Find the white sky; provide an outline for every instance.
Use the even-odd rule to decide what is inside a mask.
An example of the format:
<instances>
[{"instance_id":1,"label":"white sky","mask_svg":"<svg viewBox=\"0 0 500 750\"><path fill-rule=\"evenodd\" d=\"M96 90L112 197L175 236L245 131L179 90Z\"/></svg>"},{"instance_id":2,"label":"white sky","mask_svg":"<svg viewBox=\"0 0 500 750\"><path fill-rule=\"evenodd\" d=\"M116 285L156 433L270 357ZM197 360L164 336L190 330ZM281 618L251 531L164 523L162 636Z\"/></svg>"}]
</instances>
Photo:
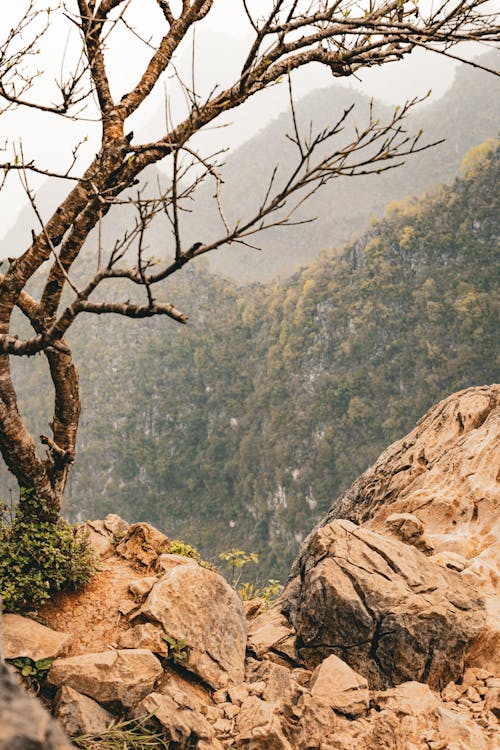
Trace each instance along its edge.
<instances>
[{"instance_id":1,"label":"white sky","mask_svg":"<svg viewBox=\"0 0 500 750\"><path fill-rule=\"evenodd\" d=\"M83 167L97 150L99 130L95 124L86 122L72 123L58 116L41 114L33 110L16 110L0 116L0 145L8 141L22 142L26 160L34 158L42 165L53 170L65 169L71 160L71 150L76 143L88 135L88 141L81 150ZM197 54L196 81L202 93L208 91L214 83L229 84L231 67L235 69L244 52L249 27L243 17L241 0L215 0L213 9L197 28L196 45ZM403 61L368 70L362 74L361 80L345 79L342 83L389 103L399 104L407 98L433 90L433 99L442 95L453 81L454 64L439 55L418 51ZM234 148L260 129L287 106L287 89L283 86L281 91L264 92L257 103L248 105L240 112L232 113L228 121L235 124L211 134L202 145L211 148L218 144ZM36 63L45 72L33 94L33 98L54 100L57 94L52 81L60 75L62 54L66 45L66 64L74 53L77 31L69 22L54 13L46 42ZM134 84L151 51L124 30L114 32L108 57L112 74L112 93L118 98ZM130 128L147 139L161 135L164 123L164 87L159 85L147 102L130 120ZM15 175L11 174L0 196L0 237L15 223L18 212L27 201ZM154 0L132 0L130 22L152 34L152 44L164 28L162 17ZM331 84L333 80L329 72L316 65L298 73L295 86L296 94L300 96L315 88ZM8 3L4 0L0 22L0 39L15 25L24 2ZM183 100L173 80L167 80L166 84L174 112L184 109ZM190 76L191 54L185 43L177 58L179 69ZM262 8L264 0L252 0L251 7ZM36 189L44 180L34 177L31 184ZM75 7L74 0L69 0L68 7Z\"/></svg>"}]
</instances>

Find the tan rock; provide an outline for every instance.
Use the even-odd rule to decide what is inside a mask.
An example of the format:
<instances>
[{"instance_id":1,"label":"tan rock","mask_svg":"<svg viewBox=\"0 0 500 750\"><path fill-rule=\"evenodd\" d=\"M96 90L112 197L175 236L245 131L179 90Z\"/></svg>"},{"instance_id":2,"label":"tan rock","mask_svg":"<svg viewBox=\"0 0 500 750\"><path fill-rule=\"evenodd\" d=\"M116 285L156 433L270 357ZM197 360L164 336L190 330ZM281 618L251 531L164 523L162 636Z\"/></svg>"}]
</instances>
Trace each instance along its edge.
<instances>
[{"instance_id":1,"label":"tan rock","mask_svg":"<svg viewBox=\"0 0 500 750\"><path fill-rule=\"evenodd\" d=\"M151 623L138 624L127 630L121 632L117 640L117 644L120 649L146 649L154 653L164 656L168 656L169 650L168 646L163 637L164 632L161 626Z\"/></svg>"},{"instance_id":2,"label":"tan rock","mask_svg":"<svg viewBox=\"0 0 500 750\"><path fill-rule=\"evenodd\" d=\"M213 731L207 721L197 709L188 695L180 690L176 689L167 694L162 694L154 692L146 696L139 704L134 711L135 716L139 717L152 714L158 720L174 742L184 744L191 738L197 738L209 740L213 737Z\"/></svg>"},{"instance_id":3,"label":"tan rock","mask_svg":"<svg viewBox=\"0 0 500 750\"><path fill-rule=\"evenodd\" d=\"M49 683L58 686L66 685L102 703L117 701L127 707L133 706L152 691L154 685L163 672L160 662L150 651L143 649L126 649L75 656L54 661L47 677Z\"/></svg>"},{"instance_id":4,"label":"tan rock","mask_svg":"<svg viewBox=\"0 0 500 750\"><path fill-rule=\"evenodd\" d=\"M392 513L385 521L386 527L404 541L410 543L415 541L423 535L425 527L421 520L415 515L410 513Z\"/></svg>"},{"instance_id":5,"label":"tan rock","mask_svg":"<svg viewBox=\"0 0 500 750\"><path fill-rule=\"evenodd\" d=\"M341 653L351 667L369 679L372 687L381 688L409 680L425 681L439 689L462 673L467 646L479 635L485 621L484 606L473 588L467 585L458 573L439 566L414 547L346 521L336 520L317 529L308 537L293 571L296 576L280 598L281 606L295 627L303 645L299 653L306 666L313 666L331 653Z\"/></svg>"},{"instance_id":6,"label":"tan rock","mask_svg":"<svg viewBox=\"0 0 500 750\"><path fill-rule=\"evenodd\" d=\"M494 595L487 595L484 600L486 611L486 621L481 631L472 644L468 652L466 659L466 663L470 666L476 668L483 668L487 670L491 670L495 675L500 675L500 588L499 593ZM500 570L500 558L497 567L497 571Z\"/></svg>"},{"instance_id":7,"label":"tan rock","mask_svg":"<svg viewBox=\"0 0 500 750\"><path fill-rule=\"evenodd\" d=\"M286 750L295 750L284 735L279 718L274 712L274 705L261 700L255 696L250 696L243 703L240 711L236 720L235 733L235 744L243 750Z\"/></svg>"},{"instance_id":8,"label":"tan rock","mask_svg":"<svg viewBox=\"0 0 500 750\"><path fill-rule=\"evenodd\" d=\"M154 564L158 557L168 546L168 537L164 534L147 523L136 523L129 526L125 536L116 547L116 553L120 555L124 558L139 563L144 566L150 566Z\"/></svg>"},{"instance_id":9,"label":"tan rock","mask_svg":"<svg viewBox=\"0 0 500 750\"><path fill-rule=\"evenodd\" d=\"M136 601L141 601L148 595L152 588L159 579L155 576L148 576L136 579L130 582L128 587L130 592L133 596Z\"/></svg>"},{"instance_id":10,"label":"tan rock","mask_svg":"<svg viewBox=\"0 0 500 750\"><path fill-rule=\"evenodd\" d=\"M248 648L259 658L266 652L272 649L280 651L283 644L291 637L295 636L294 628L286 618L280 611L278 606L274 606L258 615L249 625L248 630Z\"/></svg>"},{"instance_id":11,"label":"tan rock","mask_svg":"<svg viewBox=\"0 0 500 750\"><path fill-rule=\"evenodd\" d=\"M153 588L138 614L150 620L161 624L166 634L177 640L184 639L186 644L187 658L182 662L182 666L195 673L216 690L242 681L244 677L244 663L246 643L246 622L239 596L219 574L196 565L179 565L164 574Z\"/></svg>"},{"instance_id":12,"label":"tan rock","mask_svg":"<svg viewBox=\"0 0 500 750\"><path fill-rule=\"evenodd\" d=\"M10 659L21 657L27 657L35 661L55 657L62 653L66 647L70 644L72 636L68 633L53 630L27 617L15 614L4 614L3 619L3 631L4 653L5 658Z\"/></svg>"},{"instance_id":13,"label":"tan rock","mask_svg":"<svg viewBox=\"0 0 500 750\"><path fill-rule=\"evenodd\" d=\"M331 707L334 711L348 715L356 716L366 712L369 705L369 693L367 680L354 671L344 662L334 655L331 655L320 664L313 672L310 683L310 687L313 698L321 700Z\"/></svg>"},{"instance_id":14,"label":"tan rock","mask_svg":"<svg viewBox=\"0 0 500 750\"><path fill-rule=\"evenodd\" d=\"M235 685L231 685L227 690L227 695L232 704L240 705L248 698L250 693L248 685L244 684L237 684Z\"/></svg>"},{"instance_id":15,"label":"tan rock","mask_svg":"<svg viewBox=\"0 0 500 750\"><path fill-rule=\"evenodd\" d=\"M78 529L78 534L86 536L92 549L98 558L105 559L114 554L114 546L112 542L112 535L105 526L102 520L89 521L81 525Z\"/></svg>"},{"instance_id":16,"label":"tan rock","mask_svg":"<svg viewBox=\"0 0 500 750\"><path fill-rule=\"evenodd\" d=\"M106 530L115 538L121 535L125 535L129 528L129 524L117 514L108 514L103 520L103 525Z\"/></svg>"},{"instance_id":17,"label":"tan rock","mask_svg":"<svg viewBox=\"0 0 500 750\"><path fill-rule=\"evenodd\" d=\"M68 686L63 686L57 693L55 705L55 715L69 736L75 736L81 734L94 734L99 735L103 733L116 718L97 703L97 702Z\"/></svg>"},{"instance_id":18,"label":"tan rock","mask_svg":"<svg viewBox=\"0 0 500 750\"><path fill-rule=\"evenodd\" d=\"M411 681L403 683L394 688L375 694L372 698L379 708L391 710L398 714L403 714L411 716L418 716L422 714L431 714L439 707L439 700L426 684Z\"/></svg>"},{"instance_id":19,"label":"tan rock","mask_svg":"<svg viewBox=\"0 0 500 750\"><path fill-rule=\"evenodd\" d=\"M163 572L167 572L180 565L198 565L196 560L180 554L175 554L163 553L156 559L155 568L159 573Z\"/></svg>"}]
</instances>

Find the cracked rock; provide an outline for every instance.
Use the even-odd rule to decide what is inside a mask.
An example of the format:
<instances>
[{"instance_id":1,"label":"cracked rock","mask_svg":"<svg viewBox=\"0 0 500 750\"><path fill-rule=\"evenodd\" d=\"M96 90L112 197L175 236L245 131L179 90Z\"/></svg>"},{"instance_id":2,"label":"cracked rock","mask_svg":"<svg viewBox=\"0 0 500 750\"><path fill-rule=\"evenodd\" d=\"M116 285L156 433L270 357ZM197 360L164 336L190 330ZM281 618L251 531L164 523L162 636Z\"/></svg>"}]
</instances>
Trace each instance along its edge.
<instances>
[{"instance_id":1,"label":"cracked rock","mask_svg":"<svg viewBox=\"0 0 500 750\"><path fill-rule=\"evenodd\" d=\"M246 640L246 621L239 596L219 574L196 565L177 565L165 573L153 587L147 599L137 614L161 625L168 636L177 640L183 639L185 643L186 658L181 665L194 673L216 690L243 681Z\"/></svg>"},{"instance_id":2,"label":"cracked rock","mask_svg":"<svg viewBox=\"0 0 500 750\"><path fill-rule=\"evenodd\" d=\"M295 580L290 583L281 599L282 609L294 625L301 643L299 653L306 666L313 666L330 654L335 654L368 679L372 688L380 689L415 679L439 690L463 672L466 650L482 629L485 619L483 602L459 574L433 563L414 547L346 521L336 520L311 533L294 568Z\"/></svg>"}]
</instances>

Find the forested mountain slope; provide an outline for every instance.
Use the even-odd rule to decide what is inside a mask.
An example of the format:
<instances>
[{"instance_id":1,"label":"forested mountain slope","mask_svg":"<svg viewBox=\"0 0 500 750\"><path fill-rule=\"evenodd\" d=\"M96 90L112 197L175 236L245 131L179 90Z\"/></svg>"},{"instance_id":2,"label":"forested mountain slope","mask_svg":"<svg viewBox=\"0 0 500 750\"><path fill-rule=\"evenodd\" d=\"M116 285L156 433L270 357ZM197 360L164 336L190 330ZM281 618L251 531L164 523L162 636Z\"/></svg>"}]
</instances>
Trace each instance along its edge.
<instances>
[{"instance_id":1,"label":"forested mountain slope","mask_svg":"<svg viewBox=\"0 0 500 750\"><path fill-rule=\"evenodd\" d=\"M202 263L173 277L166 295L190 314L191 325L183 327L160 320L139 323L90 317L79 320L71 342L81 373L83 412L78 456L69 488L68 511L73 517L96 517L114 511L131 520L149 520L172 537L185 537L207 553L235 546L262 553L262 573L283 576L299 541L340 492L371 463L384 446L404 434L434 401L466 386L493 382L498 376L498 241L499 237L498 172L500 153L489 143L475 149L465 162L465 175L433 196L389 205L386 216L338 257L326 255L283 285L252 285L241 288L209 273ZM17 377L25 410L37 435L46 430L49 390L42 360L20 362Z\"/></svg>"},{"instance_id":2,"label":"forested mountain slope","mask_svg":"<svg viewBox=\"0 0 500 750\"><path fill-rule=\"evenodd\" d=\"M332 180L300 209L295 218L317 218L312 224L271 230L255 240L266 252L260 252L234 244L211 254L209 261L212 270L241 282L264 281L287 277L316 258L321 250L339 246L364 228L373 214L382 212L387 202L408 195L415 195L452 179L458 174L461 158L470 148L497 132L500 115L500 85L497 77L462 64L457 70L456 80L448 92L438 101L418 104L407 120L408 132L414 134L423 129L422 144L444 139L442 143L428 151L408 158L403 166L382 174ZM246 220L263 197L274 167L279 164L278 183L296 164L296 149L285 135L293 132L290 112L284 112L234 152L225 155L226 165L221 169L224 182L222 191L226 213L229 221ZM296 102L297 119L303 134L307 134L312 122L314 131L330 126L354 103L354 108L343 132L331 143L332 147L341 148L348 143L354 122L361 128L368 122L370 106L369 98L335 82L329 87L314 91ZM186 201L187 212L181 212L182 232L186 247L197 241L210 242L221 236L223 228L213 196L215 184L211 181L201 188L195 201ZM21 214L16 225L0 243L0 257L10 257L19 254L29 242L32 228L38 228L38 221L28 206ZM161 213L148 229L146 244L151 255L158 257L174 253L171 226ZM130 207L118 206L103 222L104 250L110 249L126 228L134 223L135 213ZM37 192L37 202L43 216L49 216L68 189L67 182L52 180ZM151 169L145 176L146 192L152 194L159 180L164 189L168 183L170 174ZM374 102L374 110L381 123L390 117L393 108ZM483 64L498 68L499 53L492 51L480 59ZM97 243L97 236L91 236L91 243Z\"/></svg>"}]
</instances>

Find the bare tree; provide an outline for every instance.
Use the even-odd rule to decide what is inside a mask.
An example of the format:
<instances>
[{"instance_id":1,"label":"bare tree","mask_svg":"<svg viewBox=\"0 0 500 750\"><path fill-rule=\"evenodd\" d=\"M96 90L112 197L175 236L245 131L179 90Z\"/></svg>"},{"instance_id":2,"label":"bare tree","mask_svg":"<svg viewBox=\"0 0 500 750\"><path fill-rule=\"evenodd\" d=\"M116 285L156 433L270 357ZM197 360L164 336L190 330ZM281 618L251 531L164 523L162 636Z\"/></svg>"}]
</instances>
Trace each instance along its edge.
<instances>
[{"instance_id":1,"label":"bare tree","mask_svg":"<svg viewBox=\"0 0 500 750\"><path fill-rule=\"evenodd\" d=\"M169 126L157 141L136 144L125 124L167 74L176 75L175 56L182 41L197 28L203 33L203 22L219 0L153 0L164 28L159 43L131 24L129 13L139 0L69 0L49 9L33 0L26 2L16 27L0 36L0 112L25 108L73 119L98 116L102 130L99 151L80 174L77 143L70 166L62 173L42 168L19 149L2 164L3 184L17 174L41 223L29 246L9 261L0 281L0 449L7 465L21 487L31 488L45 517L56 520L73 459L80 411L78 377L65 334L80 313L118 314L137 319L162 314L184 324L188 317L173 304L156 300L157 286L194 259L229 242L254 246L254 235L271 226L293 226L296 208L332 178L378 172L397 166L403 157L429 147L405 131L404 118L415 100L395 111L391 121L380 124L371 111L362 127L358 126L347 139L344 127L352 112L348 110L325 130L302 135L295 117L291 85L293 71L314 62L329 68L334 77L353 76L357 70L401 59L418 46L461 60L462 42L495 42L500 38L498 21L486 0L443 0L423 11L414 0L273 0L259 5L259 16L247 0L240 0L252 38L243 64L232 85L202 98L191 84L183 86L189 110L186 118ZM294 126L291 135L297 158L285 178L275 170L254 214L231 225L222 206L218 155L203 156L192 145L193 135L283 78L288 79ZM42 352L47 359L56 396L50 436L41 435L45 456L21 419L10 371L10 356L29 356ZM36 100L38 70L33 67L34 55L57 16L79 31L80 48L70 72L61 77L57 102ZM92 277L83 284L76 279L73 266L89 235L115 206L125 204L135 207L137 221L111 248L99 244ZM149 56L136 85L117 101L112 93L108 56L119 28L143 40ZM220 219L220 236L207 237L187 248L183 242L183 207L204 179L213 180ZM68 179L68 194L47 222L42 220L30 182L32 172ZM143 233L158 213L166 214L171 224L171 257L156 265L146 253ZM131 191L144 168L169 158L173 175L168 187L154 195ZM107 301L104 293L94 294L109 279L121 279L144 291L143 303ZM12 330L12 313L17 306L34 329L32 337L21 337ZM40 295L28 294L27 285L34 278L42 279Z\"/></svg>"}]
</instances>

